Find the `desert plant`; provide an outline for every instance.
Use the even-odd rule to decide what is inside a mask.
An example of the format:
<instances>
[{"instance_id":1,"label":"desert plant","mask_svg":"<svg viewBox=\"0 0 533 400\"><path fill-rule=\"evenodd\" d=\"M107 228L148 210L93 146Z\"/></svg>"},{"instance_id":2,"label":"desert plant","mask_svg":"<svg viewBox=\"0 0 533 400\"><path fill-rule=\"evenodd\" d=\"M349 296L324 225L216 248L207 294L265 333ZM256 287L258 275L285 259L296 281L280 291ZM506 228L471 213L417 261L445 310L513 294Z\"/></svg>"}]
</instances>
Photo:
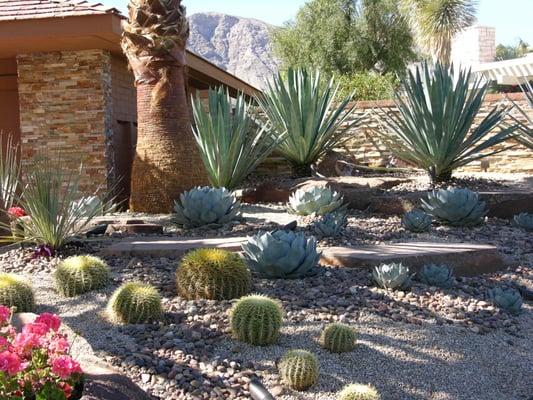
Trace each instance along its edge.
<instances>
[{"instance_id":1,"label":"desert plant","mask_svg":"<svg viewBox=\"0 0 533 400\"><path fill-rule=\"evenodd\" d=\"M353 96L348 96L336 104L336 95L338 87L334 86L334 81L325 82L319 72L312 73L302 69L289 68L285 78L281 72L269 83L266 91L257 99L268 120L277 136L286 135L285 139L281 141L277 149L292 165L296 175L311 176L311 164L318 160L326 151L333 148L349 138L345 134L348 129L359 121L346 122L354 110L355 106L347 106Z\"/></svg>"},{"instance_id":2,"label":"desert plant","mask_svg":"<svg viewBox=\"0 0 533 400\"><path fill-rule=\"evenodd\" d=\"M337 400L379 400L382 398L374 387L370 385L356 384L351 384L344 387L342 391L338 394Z\"/></svg>"},{"instance_id":3,"label":"desert plant","mask_svg":"<svg viewBox=\"0 0 533 400\"><path fill-rule=\"evenodd\" d=\"M440 223L453 226L463 226L465 227L478 225L482 223L488 211L486 207L486 203L479 200L478 194L466 188L450 188L446 189L434 190L428 194L427 199L422 199L422 208L429 214L436 218Z\"/></svg>"},{"instance_id":4,"label":"desert plant","mask_svg":"<svg viewBox=\"0 0 533 400\"><path fill-rule=\"evenodd\" d=\"M433 219L430 215L421 210L415 209L405 213L402 219L402 224L404 228L412 232L418 233L425 232L430 230Z\"/></svg>"},{"instance_id":5,"label":"desert plant","mask_svg":"<svg viewBox=\"0 0 533 400\"><path fill-rule=\"evenodd\" d=\"M137 282L129 282L120 286L113 294L108 303L107 309L108 315L112 321L120 323L135 324L153 322L161 320L163 316L163 311L161 302L161 298L156 288L148 284Z\"/></svg>"},{"instance_id":6,"label":"desert plant","mask_svg":"<svg viewBox=\"0 0 533 400\"><path fill-rule=\"evenodd\" d=\"M56 288L63 296L70 297L85 293L89 291L103 288L110 282L110 271L108 265L98 257L87 255L69 257L59 263L54 273Z\"/></svg>"},{"instance_id":7,"label":"desert plant","mask_svg":"<svg viewBox=\"0 0 533 400\"><path fill-rule=\"evenodd\" d=\"M405 266L401 263L391 263L389 264L382 264L374 268L372 275L375 282L379 287L390 289L408 289L411 285L411 275L408 267Z\"/></svg>"},{"instance_id":8,"label":"desert plant","mask_svg":"<svg viewBox=\"0 0 533 400\"><path fill-rule=\"evenodd\" d=\"M279 303L263 295L252 295L240 298L230 311L230 323L233 335L238 340L257 346L263 346L276 343L278 339L283 317L282 309Z\"/></svg>"},{"instance_id":9,"label":"desert plant","mask_svg":"<svg viewBox=\"0 0 533 400\"><path fill-rule=\"evenodd\" d=\"M34 293L30 283L15 274L5 273L0 273L0 304L9 307L16 307L16 312L30 312L34 311L35 306Z\"/></svg>"},{"instance_id":10,"label":"desert plant","mask_svg":"<svg viewBox=\"0 0 533 400\"><path fill-rule=\"evenodd\" d=\"M347 215L343 212L335 212L331 213L328 213L321 217L317 219L313 222L312 227L315 235L320 238L331 237L329 238L334 238L340 235L345 228L347 224Z\"/></svg>"},{"instance_id":11,"label":"desert plant","mask_svg":"<svg viewBox=\"0 0 533 400\"><path fill-rule=\"evenodd\" d=\"M13 144L12 137L8 136L5 146L0 146L0 212L5 212L14 205L15 198L17 189L20 183L20 163L17 156L18 147Z\"/></svg>"},{"instance_id":12,"label":"desert plant","mask_svg":"<svg viewBox=\"0 0 533 400\"><path fill-rule=\"evenodd\" d=\"M522 304L523 303L522 298L520 292L514 289L510 288L495 287L487 292L487 295L491 302L498 307L507 311L514 314L518 314L521 310Z\"/></svg>"},{"instance_id":13,"label":"desert plant","mask_svg":"<svg viewBox=\"0 0 533 400\"><path fill-rule=\"evenodd\" d=\"M180 195L180 200L175 202L175 219L178 224L188 227L215 226L220 226L235 219L240 211L240 202L237 201L234 195L224 188L214 188L206 186L204 187L198 187L185 192Z\"/></svg>"},{"instance_id":14,"label":"desert plant","mask_svg":"<svg viewBox=\"0 0 533 400\"><path fill-rule=\"evenodd\" d=\"M332 323L325 327L321 334L320 342L323 347L331 352L336 353L350 352L354 349L356 342L356 333L354 329L347 325L340 323Z\"/></svg>"},{"instance_id":15,"label":"desert plant","mask_svg":"<svg viewBox=\"0 0 533 400\"><path fill-rule=\"evenodd\" d=\"M305 216L314 214L319 215L323 215L338 209L343 205L343 197L337 192L328 187L311 186L306 188L296 190L290 197L287 208L292 213Z\"/></svg>"},{"instance_id":16,"label":"desert plant","mask_svg":"<svg viewBox=\"0 0 533 400\"><path fill-rule=\"evenodd\" d=\"M527 213L522 213L515 215L513 218L515 224L521 228L527 231L533 231L533 214Z\"/></svg>"},{"instance_id":17,"label":"desert plant","mask_svg":"<svg viewBox=\"0 0 533 400\"><path fill-rule=\"evenodd\" d=\"M533 150L533 119L523 108L519 107L517 103L513 102L515 107L526 121L526 123L521 122L517 118L513 117L516 122L519 123L520 129L520 134L516 138L517 141L529 149ZM519 84L528 104L530 110L533 110L533 85L528 81Z\"/></svg>"},{"instance_id":18,"label":"desert plant","mask_svg":"<svg viewBox=\"0 0 533 400\"><path fill-rule=\"evenodd\" d=\"M76 210L77 208L82 214L89 215L102 215L104 212L104 206L102 202L98 196L93 195L91 196L87 196L83 197L76 201L72 203L72 208Z\"/></svg>"},{"instance_id":19,"label":"desert plant","mask_svg":"<svg viewBox=\"0 0 533 400\"><path fill-rule=\"evenodd\" d=\"M288 351L281 359L278 365L279 370L282 380L286 384L292 389L299 391L304 391L316 383L319 376L319 366L318 361L315 355L308 351L299 349Z\"/></svg>"},{"instance_id":20,"label":"desert plant","mask_svg":"<svg viewBox=\"0 0 533 400\"><path fill-rule=\"evenodd\" d=\"M223 249L198 249L188 252L182 259L180 265L176 273L177 290L179 295L187 299L197 299L228 300L240 297L249 293L251 288L251 275L245 263L239 255Z\"/></svg>"},{"instance_id":21,"label":"desert plant","mask_svg":"<svg viewBox=\"0 0 533 400\"><path fill-rule=\"evenodd\" d=\"M268 278L283 278L287 279L304 277L309 274L319 261L320 255L316 249L316 240L314 237L306 238L303 233L284 230L277 230L271 233L260 233L254 237L248 238L247 242L242 244L242 248L244 252L244 256L251 270L263 277Z\"/></svg>"},{"instance_id":22,"label":"desert plant","mask_svg":"<svg viewBox=\"0 0 533 400\"><path fill-rule=\"evenodd\" d=\"M422 267L420 271L416 274L419 281L425 284L430 286L434 286L444 288L449 288L453 286L454 282L453 274L452 270L449 266L445 265L431 264L427 264Z\"/></svg>"},{"instance_id":23,"label":"desert plant","mask_svg":"<svg viewBox=\"0 0 533 400\"><path fill-rule=\"evenodd\" d=\"M228 91L221 87L217 89L209 89L208 96L208 110L204 106L204 100L198 95L192 102L195 124L192 128L210 183L215 187L224 187L230 190L235 189L242 181L248 175L262 162L283 139L283 135L275 137L268 126L253 117L250 104L246 100L243 94L239 93L233 102Z\"/></svg>"},{"instance_id":24,"label":"desert plant","mask_svg":"<svg viewBox=\"0 0 533 400\"><path fill-rule=\"evenodd\" d=\"M400 114L388 112L382 109L377 111L385 130L379 133L384 142L396 156L428 171L431 180L435 182L449 180L454 169L461 167L479 159L493 155L510 148L502 145L499 149L488 150L514 136L519 125L504 125L504 119L509 113L510 107L495 106L482 121L474 127L475 116L479 114L489 83L482 84L481 77L474 77L470 71L461 70L457 73L452 66L446 66L438 63L433 67L425 63L414 72L410 71L402 83L402 89L394 98Z\"/></svg>"}]
</instances>

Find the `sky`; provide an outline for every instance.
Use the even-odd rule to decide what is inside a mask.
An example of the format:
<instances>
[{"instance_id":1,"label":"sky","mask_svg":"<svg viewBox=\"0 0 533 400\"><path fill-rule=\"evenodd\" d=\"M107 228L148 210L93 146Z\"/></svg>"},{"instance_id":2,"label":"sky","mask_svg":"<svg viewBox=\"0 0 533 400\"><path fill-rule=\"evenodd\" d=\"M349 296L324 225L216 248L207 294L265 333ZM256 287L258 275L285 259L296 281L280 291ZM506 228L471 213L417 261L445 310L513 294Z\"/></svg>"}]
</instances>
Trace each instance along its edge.
<instances>
[{"instance_id":1,"label":"sky","mask_svg":"<svg viewBox=\"0 0 533 400\"><path fill-rule=\"evenodd\" d=\"M496 27L497 44L517 44L519 37L533 46L533 25L531 21L533 14L533 0L479 0L478 24ZM187 7L188 14L213 11L244 17L259 19L274 25L279 25L295 16L300 6L304 4L306 0L183 0L183 4ZM104 4L114 6L125 12L128 0L98 0Z\"/></svg>"}]
</instances>

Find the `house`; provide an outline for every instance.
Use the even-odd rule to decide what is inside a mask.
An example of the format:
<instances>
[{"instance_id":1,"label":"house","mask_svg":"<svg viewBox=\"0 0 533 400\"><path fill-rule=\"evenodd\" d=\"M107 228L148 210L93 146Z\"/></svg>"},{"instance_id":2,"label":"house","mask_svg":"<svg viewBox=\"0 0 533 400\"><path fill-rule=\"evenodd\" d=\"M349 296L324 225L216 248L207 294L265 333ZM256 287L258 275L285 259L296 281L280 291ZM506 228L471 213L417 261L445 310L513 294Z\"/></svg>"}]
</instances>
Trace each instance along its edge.
<instances>
[{"instance_id":1,"label":"house","mask_svg":"<svg viewBox=\"0 0 533 400\"><path fill-rule=\"evenodd\" d=\"M120 47L122 24L125 18L118 10L91 1L75 0L0 0L0 130L5 143L8 133L20 147L23 165L39 151L60 152L65 157L71 156L77 160L84 159L85 174L82 178L82 189L89 191L108 180L108 185L120 177L121 198L129 196L129 179L136 138L136 92L132 75ZM225 85L234 96L239 91L252 97L257 89L195 54L187 52L189 93L203 95L210 86Z\"/></svg>"}]
</instances>

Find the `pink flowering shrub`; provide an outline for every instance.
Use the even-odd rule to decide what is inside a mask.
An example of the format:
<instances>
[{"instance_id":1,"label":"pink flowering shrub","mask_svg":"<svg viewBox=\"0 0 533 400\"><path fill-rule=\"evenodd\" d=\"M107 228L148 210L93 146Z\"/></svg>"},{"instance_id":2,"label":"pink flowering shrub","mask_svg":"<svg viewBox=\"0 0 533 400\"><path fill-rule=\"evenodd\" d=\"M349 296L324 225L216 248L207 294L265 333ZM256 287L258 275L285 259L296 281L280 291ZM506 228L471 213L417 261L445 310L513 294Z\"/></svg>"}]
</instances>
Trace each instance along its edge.
<instances>
[{"instance_id":1,"label":"pink flowering shrub","mask_svg":"<svg viewBox=\"0 0 533 400\"><path fill-rule=\"evenodd\" d=\"M0 399L25 400L74 400L74 392L80 389L83 377L83 373L79 364L69 354L70 346L66 336L58 332L61 324L60 318L55 314L44 313L22 328L21 332L17 332L11 324L11 313L9 308L0 305Z\"/></svg>"}]
</instances>

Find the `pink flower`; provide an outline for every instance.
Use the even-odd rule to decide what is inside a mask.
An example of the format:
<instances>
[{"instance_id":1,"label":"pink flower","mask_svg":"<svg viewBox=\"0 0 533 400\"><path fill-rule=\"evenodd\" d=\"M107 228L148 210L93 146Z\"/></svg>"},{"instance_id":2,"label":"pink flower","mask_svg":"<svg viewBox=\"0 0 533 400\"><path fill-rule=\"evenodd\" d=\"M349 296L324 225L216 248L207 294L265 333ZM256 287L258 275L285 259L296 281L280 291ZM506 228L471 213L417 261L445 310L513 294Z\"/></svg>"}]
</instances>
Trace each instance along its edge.
<instances>
[{"instance_id":1,"label":"pink flower","mask_svg":"<svg viewBox=\"0 0 533 400\"><path fill-rule=\"evenodd\" d=\"M2 324L9 320L10 314L11 316L11 311L8 307L1 305L0 306L0 324Z\"/></svg>"},{"instance_id":2,"label":"pink flower","mask_svg":"<svg viewBox=\"0 0 533 400\"><path fill-rule=\"evenodd\" d=\"M5 349L10 347L10 344L6 338L2 336L0 336L0 349L5 350Z\"/></svg>"},{"instance_id":3,"label":"pink flower","mask_svg":"<svg viewBox=\"0 0 533 400\"><path fill-rule=\"evenodd\" d=\"M49 346L49 350L51 353L58 354L64 354L68 352L70 348L70 346L66 337L61 335L56 335L51 341Z\"/></svg>"},{"instance_id":4,"label":"pink flower","mask_svg":"<svg viewBox=\"0 0 533 400\"><path fill-rule=\"evenodd\" d=\"M21 353L25 353L30 351L34 348L40 346L41 342L41 336L33 333L27 333L23 332L16 335L13 344L14 348Z\"/></svg>"},{"instance_id":5,"label":"pink flower","mask_svg":"<svg viewBox=\"0 0 533 400\"><path fill-rule=\"evenodd\" d=\"M50 327L44 323L40 322L33 322L25 325L22 330L22 333L29 334L34 334L38 336L42 336L46 335L49 331Z\"/></svg>"},{"instance_id":6,"label":"pink flower","mask_svg":"<svg viewBox=\"0 0 533 400\"><path fill-rule=\"evenodd\" d=\"M56 332L57 332L61 324L61 320L60 319L57 315L49 313L43 313L36 318L34 322L37 323L46 325L48 328L48 330L52 330Z\"/></svg>"},{"instance_id":7,"label":"pink flower","mask_svg":"<svg viewBox=\"0 0 533 400\"><path fill-rule=\"evenodd\" d=\"M70 377L74 373L82 373L82 368L81 370L80 364L67 355L63 355L56 358L52 360L52 372L57 375L62 379L66 379Z\"/></svg>"},{"instance_id":8,"label":"pink flower","mask_svg":"<svg viewBox=\"0 0 533 400\"><path fill-rule=\"evenodd\" d=\"M9 351L4 351L0 353L0 371L4 371L9 375L14 375L23 370L24 368L21 360L18 355Z\"/></svg>"},{"instance_id":9,"label":"pink flower","mask_svg":"<svg viewBox=\"0 0 533 400\"><path fill-rule=\"evenodd\" d=\"M20 207L10 207L7 211L8 214L13 218L19 218L25 216L26 214L24 209Z\"/></svg>"}]
</instances>

